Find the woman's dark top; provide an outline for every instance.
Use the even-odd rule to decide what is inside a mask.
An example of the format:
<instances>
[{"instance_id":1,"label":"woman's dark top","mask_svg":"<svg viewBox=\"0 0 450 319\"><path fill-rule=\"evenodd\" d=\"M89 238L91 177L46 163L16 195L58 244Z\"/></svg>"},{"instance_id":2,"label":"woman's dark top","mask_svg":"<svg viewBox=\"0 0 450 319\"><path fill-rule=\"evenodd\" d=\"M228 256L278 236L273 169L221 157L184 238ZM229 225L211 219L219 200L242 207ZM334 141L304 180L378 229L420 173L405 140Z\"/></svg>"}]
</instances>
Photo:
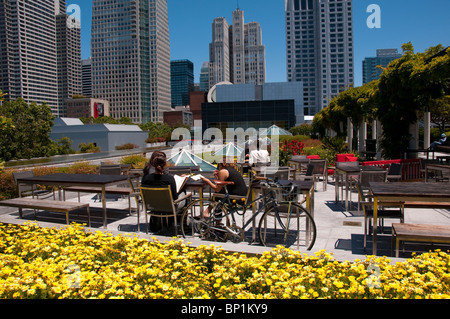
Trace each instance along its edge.
<instances>
[{"instance_id":1,"label":"woman's dark top","mask_svg":"<svg viewBox=\"0 0 450 319\"><path fill-rule=\"evenodd\" d=\"M227 189L229 194L231 195L246 196L247 194L247 187L244 180L242 176L236 169L230 167L226 168L225 168L229 173L229 177L225 180L228 181L234 182L234 185L227 185ZM225 193L225 189L222 189L220 193Z\"/></svg>"},{"instance_id":2,"label":"woman's dark top","mask_svg":"<svg viewBox=\"0 0 450 319\"><path fill-rule=\"evenodd\" d=\"M175 180L173 176L169 174L165 174L161 175L162 174L151 173L153 174L148 174L143 176L141 183L142 187L151 187L170 186L172 194L173 200L179 199L178 198L178 194L176 188L176 184Z\"/></svg>"}]
</instances>

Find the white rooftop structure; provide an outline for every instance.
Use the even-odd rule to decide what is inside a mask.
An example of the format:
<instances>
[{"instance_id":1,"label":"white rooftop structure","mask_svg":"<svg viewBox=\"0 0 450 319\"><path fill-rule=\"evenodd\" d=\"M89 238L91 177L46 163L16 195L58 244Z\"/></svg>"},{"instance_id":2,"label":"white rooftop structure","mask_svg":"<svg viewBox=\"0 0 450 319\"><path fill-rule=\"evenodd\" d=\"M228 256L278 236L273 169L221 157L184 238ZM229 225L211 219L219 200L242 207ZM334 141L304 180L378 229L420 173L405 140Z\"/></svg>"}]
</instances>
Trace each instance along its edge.
<instances>
[{"instance_id":1,"label":"white rooftop structure","mask_svg":"<svg viewBox=\"0 0 450 319\"><path fill-rule=\"evenodd\" d=\"M148 133L143 131L136 125L99 124L85 125L78 119L72 118L56 118L50 137L54 141L59 140L63 137L68 137L72 142L72 149L78 150L81 143L93 143L100 147L101 151L113 151L117 147L129 143L142 147L146 146L145 140L148 138Z\"/></svg>"}]
</instances>

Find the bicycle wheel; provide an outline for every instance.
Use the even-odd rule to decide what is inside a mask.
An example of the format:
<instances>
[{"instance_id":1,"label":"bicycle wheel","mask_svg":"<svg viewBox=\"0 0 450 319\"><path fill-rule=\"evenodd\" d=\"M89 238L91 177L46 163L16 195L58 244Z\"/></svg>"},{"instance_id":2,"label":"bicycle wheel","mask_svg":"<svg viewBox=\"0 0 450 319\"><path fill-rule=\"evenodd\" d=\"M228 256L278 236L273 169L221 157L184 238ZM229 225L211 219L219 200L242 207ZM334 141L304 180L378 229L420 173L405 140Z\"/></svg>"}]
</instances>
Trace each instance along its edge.
<instances>
[{"instance_id":1,"label":"bicycle wheel","mask_svg":"<svg viewBox=\"0 0 450 319\"><path fill-rule=\"evenodd\" d=\"M311 251L316 239L316 226L314 220L306 209L297 203L292 203L286 202L284 203L280 203L275 206L270 207L263 215L260 220L258 231L261 244L268 247L275 247L278 245L282 245L288 248L292 248L296 247L298 251L301 247Z\"/></svg>"},{"instance_id":2,"label":"bicycle wheel","mask_svg":"<svg viewBox=\"0 0 450 319\"><path fill-rule=\"evenodd\" d=\"M199 199L190 203L184 210L181 220L181 231L184 238L189 237L196 237L207 240L216 241L224 241L226 238L226 230L215 225L221 220L221 216L225 215L222 206L221 202L214 201L207 199Z\"/></svg>"}]
</instances>

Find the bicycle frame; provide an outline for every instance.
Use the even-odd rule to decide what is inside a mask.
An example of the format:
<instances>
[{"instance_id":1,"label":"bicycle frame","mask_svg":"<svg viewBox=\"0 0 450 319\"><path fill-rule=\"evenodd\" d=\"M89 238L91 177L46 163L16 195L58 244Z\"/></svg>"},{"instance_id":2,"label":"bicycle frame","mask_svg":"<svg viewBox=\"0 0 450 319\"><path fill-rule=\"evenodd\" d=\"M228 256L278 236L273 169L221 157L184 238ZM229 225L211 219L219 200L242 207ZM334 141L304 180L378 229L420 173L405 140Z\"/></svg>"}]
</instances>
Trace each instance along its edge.
<instances>
[{"instance_id":1,"label":"bicycle frame","mask_svg":"<svg viewBox=\"0 0 450 319\"><path fill-rule=\"evenodd\" d=\"M230 216L232 222L230 226L235 227L236 223L235 213L239 214L239 208L245 210L249 209L253 209L253 205L262 200L262 199L266 199L266 203L261 206L243 226L243 229L247 228L252 222L256 221L257 216L262 212L268 207L273 206L277 220L283 229L286 235L286 228L281 219L278 211L277 210L277 206L280 204L271 193L266 196L262 195L258 198L244 205L240 205L236 202L237 203L232 203L230 196L225 185L225 194L224 198L220 199L217 207L222 207L224 208L221 212L225 213L218 218L212 211L210 217L215 221L221 220L226 217ZM238 235L238 233L227 225L225 224L222 228L216 227L212 225L208 225L209 228L215 230L223 232L226 231L232 234ZM293 203L287 201L283 203ZM234 205L239 206L237 209Z\"/></svg>"}]
</instances>

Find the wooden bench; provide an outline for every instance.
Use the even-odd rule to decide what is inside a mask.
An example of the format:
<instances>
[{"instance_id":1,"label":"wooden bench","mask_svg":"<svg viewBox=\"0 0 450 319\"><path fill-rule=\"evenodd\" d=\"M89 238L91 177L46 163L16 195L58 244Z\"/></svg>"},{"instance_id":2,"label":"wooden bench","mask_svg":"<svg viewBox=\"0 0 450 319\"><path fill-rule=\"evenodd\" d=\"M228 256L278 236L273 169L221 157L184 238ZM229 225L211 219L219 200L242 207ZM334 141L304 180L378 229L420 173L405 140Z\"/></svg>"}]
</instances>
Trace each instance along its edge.
<instances>
[{"instance_id":1,"label":"wooden bench","mask_svg":"<svg viewBox=\"0 0 450 319\"><path fill-rule=\"evenodd\" d=\"M404 202L404 207L407 208L426 208L445 209L450 209L450 202L431 202L425 201L427 202L413 201L408 201Z\"/></svg>"},{"instance_id":2,"label":"wooden bench","mask_svg":"<svg viewBox=\"0 0 450 319\"><path fill-rule=\"evenodd\" d=\"M89 204L85 204L81 203L51 200L45 200L30 198L15 198L11 199L0 201L0 206L12 207L19 208L19 218L23 219L22 218L22 209L25 208L37 210L45 210L57 212L62 212L66 214L66 223L69 224L69 212L77 210L82 208L86 208L88 216L88 225L90 228L90 213Z\"/></svg>"},{"instance_id":3,"label":"wooden bench","mask_svg":"<svg viewBox=\"0 0 450 319\"><path fill-rule=\"evenodd\" d=\"M420 224L416 224L392 223L393 244L393 248L395 241L396 257L400 256L399 255L399 247L400 241L426 242L439 243L450 243L450 225L438 225Z\"/></svg>"}]
</instances>

